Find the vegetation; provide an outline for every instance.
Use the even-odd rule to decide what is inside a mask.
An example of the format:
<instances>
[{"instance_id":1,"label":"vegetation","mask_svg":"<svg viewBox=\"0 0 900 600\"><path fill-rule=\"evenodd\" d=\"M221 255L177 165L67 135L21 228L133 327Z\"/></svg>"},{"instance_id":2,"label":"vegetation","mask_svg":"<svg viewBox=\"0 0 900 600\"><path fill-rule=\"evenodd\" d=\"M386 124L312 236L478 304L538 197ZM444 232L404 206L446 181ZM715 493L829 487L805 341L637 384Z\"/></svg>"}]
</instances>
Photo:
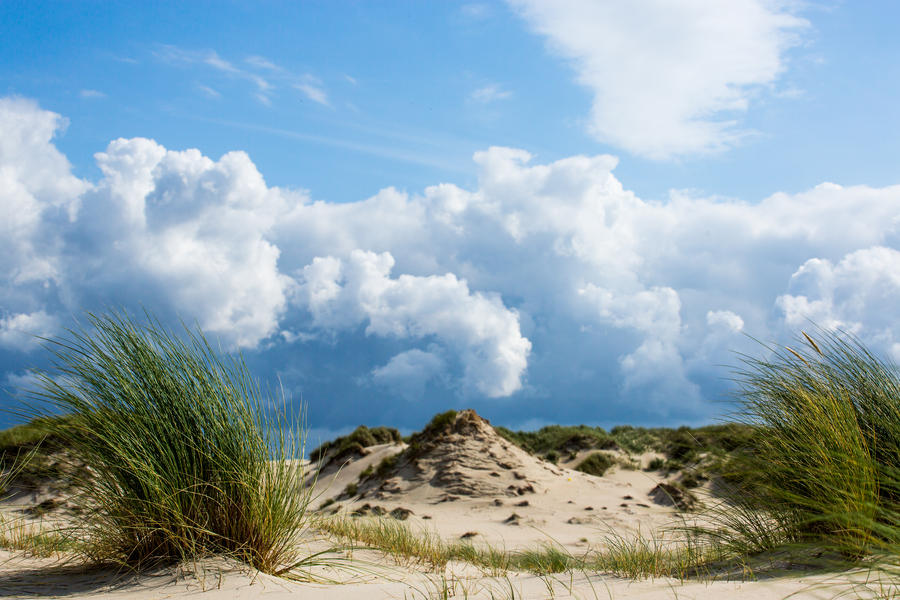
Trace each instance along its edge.
<instances>
[{"instance_id":1,"label":"vegetation","mask_svg":"<svg viewBox=\"0 0 900 600\"><path fill-rule=\"evenodd\" d=\"M89 475L84 464L72 460L63 439L55 432L71 418L67 416L47 416L34 419L28 423L16 426L0 432L0 467L7 475L3 480L3 491L13 487L28 490L36 489L43 484L51 484L57 488L66 489L76 475L83 477Z\"/></svg>"},{"instance_id":2,"label":"vegetation","mask_svg":"<svg viewBox=\"0 0 900 600\"><path fill-rule=\"evenodd\" d=\"M849 557L862 557L874 551L900 554L900 377L895 366L874 356L856 338L844 333L820 332L818 341L804 333L796 347L770 348L769 359L744 358L744 368L737 374L742 387L742 413L745 420L765 433L757 437L757 452L744 455L742 464L751 484L739 487L735 498L746 506L748 515L754 509L776 513L774 521L784 540L830 547Z\"/></svg>"},{"instance_id":3,"label":"vegetation","mask_svg":"<svg viewBox=\"0 0 900 600\"><path fill-rule=\"evenodd\" d=\"M357 454L364 454L366 448L374 445L400 442L402 437L397 429L383 426L369 428L364 425L360 425L349 435L336 438L335 440L325 442L310 452L310 457L314 460L319 460L331 451L331 460L337 460Z\"/></svg>"},{"instance_id":4,"label":"vegetation","mask_svg":"<svg viewBox=\"0 0 900 600\"><path fill-rule=\"evenodd\" d=\"M602 429L583 425L573 426L550 425L533 432L515 432L503 427L495 427L499 434L520 447L533 454L547 455L552 452L557 456L589 449L612 449L617 447L616 441Z\"/></svg>"},{"instance_id":5,"label":"vegetation","mask_svg":"<svg viewBox=\"0 0 900 600\"><path fill-rule=\"evenodd\" d=\"M550 426L531 433L497 429L508 440L552 462L589 450L576 470L600 476L621 460L615 451L662 453L647 468L681 475L666 484L686 493L715 472L726 476L728 503L711 507L702 519L706 526L687 525L649 537L609 535L582 556L574 556L556 545L512 552L464 540L451 542L392 518L310 517L302 472L291 460L303 455L297 426L262 393L241 360L220 358L198 331L181 341L154 323L141 327L126 316L90 317L91 330L72 331L70 339L50 342L57 370L41 374L43 389L36 399L56 406L64 416L45 416L0 434L4 470L16 476L55 476L54 462L64 453L92 468L64 471L80 493L73 496L83 515L86 535L7 528L0 544L41 555L68 550L138 566L148 561L186 559L213 553L233 556L265 572L285 574L307 560L296 553L298 535L316 518L316 526L344 542L382 550L399 561L442 569L450 560L464 560L494 575L516 570L544 574L572 570L599 571L635 578L661 575L683 577L747 568L756 555L791 549L793 556L836 556L852 562L877 555L885 564L895 565L900 552L900 374L895 366L874 356L854 336L820 331L816 339L805 334L794 347L771 347L766 358L745 357L739 371L741 423L678 429L628 427ZM359 427L351 434L320 446L312 454L341 457L373 445L401 441L397 429ZM446 411L408 439L411 453L455 422L457 411ZM361 479L388 474L403 456L394 454L363 472ZM349 483L342 496L357 495L357 483ZM32 461L11 460L26 455Z\"/></svg>"},{"instance_id":6,"label":"vegetation","mask_svg":"<svg viewBox=\"0 0 900 600\"><path fill-rule=\"evenodd\" d=\"M55 358L55 371L40 374L42 388L35 400L49 403L69 417L42 421L48 435L92 468L93 475L76 478L79 493L72 497L83 511L88 556L140 566L147 562L179 560L210 554L228 554L266 573L286 573L303 561L295 552L297 536L306 527L309 493L302 491L303 472L290 460L303 456L298 423L272 407L240 359L220 358L200 333L186 332L185 342L161 328L154 320L142 327L125 315L89 316L90 330L71 330L69 339L51 341L47 346Z\"/></svg>"},{"instance_id":7,"label":"vegetation","mask_svg":"<svg viewBox=\"0 0 900 600\"><path fill-rule=\"evenodd\" d=\"M476 566L495 577L511 571L528 572L543 575L568 571L602 572L636 579L647 577L672 576L682 579L704 573L704 567L728 560L741 560L723 545L694 536L658 537L607 535L601 541L599 549L577 556L556 544L549 543L533 548L510 551L483 543L476 545L464 540L451 542L445 541L427 529L415 529L408 524L389 518L332 516L321 518L317 526L347 543L359 543L362 547L380 550L400 564L421 565L442 571L450 560L464 561Z\"/></svg>"},{"instance_id":8,"label":"vegetation","mask_svg":"<svg viewBox=\"0 0 900 600\"><path fill-rule=\"evenodd\" d=\"M608 454L601 452L596 452L591 454L579 463L575 468L578 471L597 476L603 476L606 472L615 462Z\"/></svg>"},{"instance_id":9,"label":"vegetation","mask_svg":"<svg viewBox=\"0 0 900 600\"><path fill-rule=\"evenodd\" d=\"M512 431L503 427L496 428L501 435L525 450L550 462L557 463L562 459L574 460L580 452L594 450L620 450L631 455L653 450L667 456L652 460L648 470L662 470L670 474L681 472L686 486L691 487L714 476L721 476L732 482L744 481L749 477L744 463L733 460L735 456L756 451L757 426L747 423L728 423L694 428L650 428L627 426L616 426L608 432L599 427L550 425L533 432ZM623 456L611 462L627 469L639 468ZM589 462L584 468L590 468Z\"/></svg>"}]
</instances>

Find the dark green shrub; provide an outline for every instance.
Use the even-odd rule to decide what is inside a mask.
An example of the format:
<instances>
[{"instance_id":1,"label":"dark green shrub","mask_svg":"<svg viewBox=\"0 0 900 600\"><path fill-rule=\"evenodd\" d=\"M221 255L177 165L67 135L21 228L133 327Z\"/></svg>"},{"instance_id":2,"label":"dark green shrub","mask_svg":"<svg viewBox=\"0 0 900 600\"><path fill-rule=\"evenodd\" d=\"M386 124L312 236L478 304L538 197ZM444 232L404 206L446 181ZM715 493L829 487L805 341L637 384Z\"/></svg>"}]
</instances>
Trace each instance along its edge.
<instances>
[{"instance_id":1,"label":"dark green shrub","mask_svg":"<svg viewBox=\"0 0 900 600\"><path fill-rule=\"evenodd\" d=\"M334 440L326 442L314 449L310 454L311 460L319 460L328 452L332 452L331 460L337 460L355 455L363 454L366 448L376 445L390 443L397 443L401 441L402 437L397 429L382 426L370 428L360 424L350 435L338 437Z\"/></svg>"},{"instance_id":2,"label":"dark green shrub","mask_svg":"<svg viewBox=\"0 0 900 600\"><path fill-rule=\"evenodd\" d=\"M580 462L574 469L592 475L599 476L603 476L608 469L615 464L613 460L607 453L597 452L590 455Z\"/></svg>"},{"instance_id":3,"label":"dark green shrub","mask_svg":"<svg viewBox=\"0 0 900 600\"><path fill-rule=\"evenodd\" d=\"M344 488L343 495L351 498L357 495L358 491L358 486L355 482L351 482Z\"/></svg>"},{"instance_id":4,"label":"dark green shrub","mask_svg":"<svg viewBox=\"0 0 900 600\"><path fill-rule=\"evenodd\" d=\"M662 470L664 467L666 462L663 458L656 457L651 460L648 464L646 471L655 471Z\"/></svg>"}]
</instances>

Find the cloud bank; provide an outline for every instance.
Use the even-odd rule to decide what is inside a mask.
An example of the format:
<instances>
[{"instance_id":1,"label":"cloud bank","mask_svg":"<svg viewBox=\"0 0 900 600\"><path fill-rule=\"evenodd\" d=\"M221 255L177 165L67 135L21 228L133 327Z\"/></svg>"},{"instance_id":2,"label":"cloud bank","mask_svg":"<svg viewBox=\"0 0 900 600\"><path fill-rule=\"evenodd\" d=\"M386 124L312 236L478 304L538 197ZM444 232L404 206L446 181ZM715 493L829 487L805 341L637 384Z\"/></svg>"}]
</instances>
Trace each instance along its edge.
<instances>
[{"instance_id":1,"label":"cloud bank","mask_svg":"<svg viewBox=\"0 0 900 600\"><path fill-rule=\"evenodd\" d=\"M591 0L507 0L535 32L545 37L551 50L571 62L579 82L594 94L588 128L598 139L642 156L664 159L691 154L717 152L734 145L749 133L740 126L739 117L762 91L771 90L786 67L785 51L799 42L799 35L809 24L790 10L796 3L765 0L737 0L726 2L714 0L635 0L628 2L595 2Z\"/></svg>"},{"instance_id":2,"label":"cloud bank","mask_svg":"<svg viewBox=\"0 0 900 600\"><path fill-rule=\"evenodd\" d=\"M0 241L0 350L7 381L15 379L36 355L30 334L53 335L81 310L117 306L149 308L170 322L195 322L229 348L238 348L310 403L310 416L322 427L394 412L402 419L414 404L427 413L453 404L504 407L508 419L661 421L703 419L715 412L730 349L757 351L742 332L764 339L779 338L813 318L822 325L850 328L874 347L900 357L900 312L895 301L900 288L900 186L878 188L824 184L798 194L776 194L755 203L673 193L666 203L646 202L625 188L613 173L618 160L610 156L576 156L543 165L523 150L495 147L475 154L479 184L468 190L445 182L413 195L390 188L353 203L331 203L312 199L306 192L269 186L246 153L231 152L214 161L197 150L172 151L149 139L117 139L95 157L103 176L95 182L78 179L52 141L65 119L25 99L0 98L0 204L4 233Z\"/></svg>"}]
</instances>

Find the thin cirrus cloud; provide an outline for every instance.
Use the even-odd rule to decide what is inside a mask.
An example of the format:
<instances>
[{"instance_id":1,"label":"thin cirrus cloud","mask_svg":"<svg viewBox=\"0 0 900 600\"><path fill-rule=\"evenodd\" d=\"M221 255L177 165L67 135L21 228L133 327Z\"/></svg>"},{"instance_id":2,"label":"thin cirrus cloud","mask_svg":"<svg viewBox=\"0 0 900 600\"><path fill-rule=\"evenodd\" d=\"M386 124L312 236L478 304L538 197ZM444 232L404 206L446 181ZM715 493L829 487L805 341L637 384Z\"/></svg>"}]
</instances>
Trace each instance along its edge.
<instances>
[{"instance_id":1,"label":"thin cirrus cloud","mask_svg":"<svg viewBox=\"0 0 900 600\"><path fill-rule=\"evenodd\" d=\"M330 106L327 92L321 80L308 73L296 74L261 56L253 55L244 58L242 66L222 57L214 50L188 50L171 45L162 45L154 53L158 59L171 64L206 67L229 78L241 79L252 83L254 87L253 95L262 105L271 106L276 90L280 88L291 88L298 91L306 98L324 106ZM210 98L217 98L221 96L220 92L208 86L198 85L198 89Z\"/></svg>"},{"instance_id":2,"label":"thin cirrus cloud","mask_svg":"<svg viewBox=\"0 0 900 600\"><path fill-rule=\"evenodd\" d=\"M84 99L102 99L107 97L107 95L99 90L89 89L83 89L79 91L79 96Z\"/></svg>"},{"instance_id":3,"label":"thin cirrus cloud","mask_svg":"<svg viewBox=\"0 0 900 600\"><path fill-rule=\"evenodd\" d=\"M799 43L809 23L795 14L796 3L764 0L690 0L672 3L666 0L636 0L629 2L593 2L589 0L507 0L535 32L546 38L550 50L570 62L579 82L594 93L588 124L589 131L600 140L640 156L662 159L719 152L737 144L752 132L742 127L740 119L758 95L771 91L786 68L786 51Z\"/></svg>"},{"instance_id":4,"label":"thin cirrus cloud","mask_svg":"<svg viewBox=\"0 0 900 600\"><path fill-rule=\"evenodd\" d=\"M487 104L511 98L513 94L498 84L489 84L472 91L469 96L469 100L483 104Z\"/></svg>"},{"instance_id":5,"label":"thin cirrus cloud","mask_svg":"<svg viewBox=\"0 0 900 600\"><path fill-rule=\"evenodd\" d=\"M322 393L312 375L322 372L347 384L337 400L351 406L377 393L385 401L512 398L530 405L530 416L550 418L568 405L627 408L647 418L707 416L728 350L753 350L743 331L761 339L779 338L811 318L850 329L877 349L900 353L900 311L896 304L900 267L900 186L876 187L823 184L797 194L777 193L758 202L724 201L675 192L666 202L646 202L624 187L614 173L618 161L612 156L574 156L542 165L524 150L495 147L474 154L479 183L469 190L445 182L413 195L390 187L352 203L313 202L305 193L268 186L247 153L232 151L215 160L196 150L170 150L147 138L113 140L96 158L103 176L96 181L79 180L52 141L65 119L26 99L0 98L0 213L7 228L0 240L0 343L14 359L3 367L14 376L27 361L29 333L46 334L65 326L73 312L106 306L147 307L167 319L195 322L226 346L243 348L265 364L304 364L283 370L285 383L313 399Z\"/></svg>"}]
</instances>

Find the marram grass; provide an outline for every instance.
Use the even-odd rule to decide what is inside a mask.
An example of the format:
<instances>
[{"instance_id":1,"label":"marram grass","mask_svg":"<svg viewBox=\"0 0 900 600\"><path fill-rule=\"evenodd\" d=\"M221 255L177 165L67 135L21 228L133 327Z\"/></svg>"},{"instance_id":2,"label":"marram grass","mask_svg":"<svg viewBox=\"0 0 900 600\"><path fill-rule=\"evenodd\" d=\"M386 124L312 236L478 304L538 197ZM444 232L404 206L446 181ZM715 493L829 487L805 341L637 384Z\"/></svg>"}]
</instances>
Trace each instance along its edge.
<instances>
[{"instance_id":1,"label":"marram grass","mask_svg":"<svg viewBox=\"0 0 900 600\"><path fill-rule=\"evenodd\" d=\"M88 315L90 328L69 331L68 339L48 340L47 346L54 357L54 369L39 374L42 388L34 400L52 405L57 411L71 415L70 419L49 421L76 459L88 464L91 470L76 481L76 501L84 513L88 557L140 566L148 562L184 560L212 554L229 555L267 573L286 574L304 561L295 551L298 535L307 527L310 496L304 489L299 459L303 456L301 425L282 402L273 402L260 388L241 359L220 357L200 333L186 330L181 338L167 331L151 318L142 326L124 314L106 316Z\"/></svg>"},{"instance_id":2,"label":"marram grass","mask_svg":"<svg viewBox=\"0 0 900 600\"><path fill-rule=\"evenodd\" d=\"M732 513L726 531L735 532L726 542L739 546L775 546L777 538L786 544L816 545L854 560L875 554L900 555L900 408L900 376L895 365L874 355L857 338L842 332L818 331L814 337L804 333L793 346L769 348L768 358L744 357L744 367L736 375L741 388L742 419L761 430L756 446L743 465L746 481L734 496L745 510ZM760 513L768 513L771 518L752 524L740 518ZM738 532L742 525L751 525L757 541L749 543L745 532Z\"/></svg>"}]
</instances>

